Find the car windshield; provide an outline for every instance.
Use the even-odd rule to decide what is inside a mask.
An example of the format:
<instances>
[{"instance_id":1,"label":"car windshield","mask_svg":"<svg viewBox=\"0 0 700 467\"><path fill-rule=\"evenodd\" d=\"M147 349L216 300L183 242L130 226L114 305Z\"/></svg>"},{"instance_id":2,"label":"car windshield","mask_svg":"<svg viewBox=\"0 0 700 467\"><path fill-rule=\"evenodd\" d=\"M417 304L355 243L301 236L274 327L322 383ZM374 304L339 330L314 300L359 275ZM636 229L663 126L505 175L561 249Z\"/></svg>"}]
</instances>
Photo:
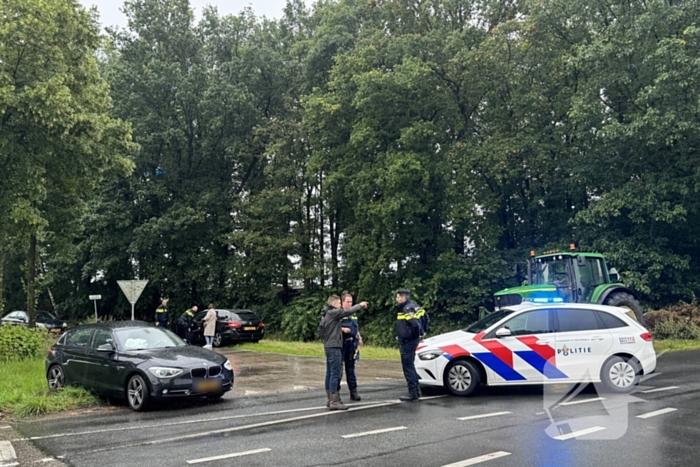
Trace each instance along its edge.
<instances>
[{"instance_id":1,"label":"car windshield","mask_svg":"<svg viewBox=\"0 0 700 467\"><path fill-rule=\"evenodd\" d=\"M39 311L41 312L37 312L37 316L36 319L39 320L43 320L45 321L52 320L56 319L56 317L45 311Z\"/></svg>"},{"instance_id":2,"label":"car windshield","mask_svg":"<svg viewBox=\"0 0 700 467\"><path fill-rule=\"evenodd\" d=\"M481 320L473 324L467 328L462 331L476 334L483 331L487 329L499 321L508 316L514 312L514 310L507 309L503 309L490 314Z\"/></svg>"},{"instance_id":3,"label":"car windshield","mask_svg":"<svg viewBox=\"0 0 700 467\"><path fill-rule=\"evenodd\" d=\"M553 257L555 258L538 261L535 266L535 284L562 286L568 285L567 264L568 259L560 257Z\"/></svg>"},{"instance_id":4,"label":"car windshield","mask_svg":"<svg viewBox=\"0 0 700 467\"><path fill-rule=\"evenodd\" d=\"M119 348L125 351L168 348L171 347L180 347L186 345L179 337L169 330L152 327L145 327L139 328L135 327L131 328L118 329L114 332Z\"/></svg>"}]
</instances>

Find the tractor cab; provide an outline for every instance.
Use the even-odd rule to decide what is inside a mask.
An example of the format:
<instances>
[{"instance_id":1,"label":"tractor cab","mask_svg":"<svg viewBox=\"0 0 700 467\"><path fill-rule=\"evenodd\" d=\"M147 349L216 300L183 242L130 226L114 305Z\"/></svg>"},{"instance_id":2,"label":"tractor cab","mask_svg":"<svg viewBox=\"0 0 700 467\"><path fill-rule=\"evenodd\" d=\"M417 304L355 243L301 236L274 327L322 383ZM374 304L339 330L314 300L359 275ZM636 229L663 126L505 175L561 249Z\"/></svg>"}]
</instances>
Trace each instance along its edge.
<instances>
[{"instance_id":1,"label":"tractor cab","mask_svg":"<svg viewBox=\"0 0 700 467\"><path fill-rule=\"evenodd\" d=\"M510 288L497 292L494 296L496 309L529 301L535 303L561 302L572 303L598 303L626 307L632 311L635 318L643 324L642 310L632 291L619 282L617 271L613 269L608 270L604 256L598 253L592 253L549 251L537 256L533 250L528 266L528 280L526 285Z\"/></svg>"}]
</instances>

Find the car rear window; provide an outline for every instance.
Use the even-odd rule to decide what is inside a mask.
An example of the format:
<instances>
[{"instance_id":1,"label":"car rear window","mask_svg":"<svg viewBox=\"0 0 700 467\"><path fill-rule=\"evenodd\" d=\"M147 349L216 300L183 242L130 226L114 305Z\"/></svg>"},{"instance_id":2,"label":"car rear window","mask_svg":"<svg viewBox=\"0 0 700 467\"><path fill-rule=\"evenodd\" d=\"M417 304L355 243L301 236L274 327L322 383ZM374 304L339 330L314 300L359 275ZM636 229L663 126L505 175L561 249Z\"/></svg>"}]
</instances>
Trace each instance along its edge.
<instances>
[{"instance_id":1,"label":"car rear window","mask_svg":"<svg viewBox=\"0 0 700 467\"><path fill-rule=\"evenodd\" d=\"M253 312L245 311L238 311L234 313L232 313L234 320L236 317L242 320L250 321L251 320L257 320L259 319L257 315L256 316Z\"/></svg>"},{"instance_id":2,"label":"car rear window","mask_svg":"<svg viewBox=\"0 0 700 467\"><path fill-rule=\"evenodd\" d=\"M627 327L629 325L626 323L617 317L616 317L609 313L603 312L598 312L598 315L601 319L606 328L611 329L623 327Z\"/></svg>"}]
</instances>

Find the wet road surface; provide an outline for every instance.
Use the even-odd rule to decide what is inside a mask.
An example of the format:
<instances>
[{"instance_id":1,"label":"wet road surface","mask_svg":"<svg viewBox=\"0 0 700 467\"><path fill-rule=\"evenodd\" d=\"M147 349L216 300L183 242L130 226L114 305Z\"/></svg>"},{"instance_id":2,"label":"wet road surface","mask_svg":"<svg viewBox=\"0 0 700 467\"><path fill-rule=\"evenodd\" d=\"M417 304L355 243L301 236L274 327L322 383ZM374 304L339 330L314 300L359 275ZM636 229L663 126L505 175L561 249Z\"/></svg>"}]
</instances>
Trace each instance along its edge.
<instances>
[{"instance_id":1,"label":"wet road surface","mask_svg":"<svg viewBox=\"0 0 700 467\"><path fill-rule=\"evenodd\" d=\"M659 358L659 376L650 379L632 396L599 395L592 386L567 401L564 387L483 388L477 396L457 399L437 390L425 390L422 402L401 404L396 398L406 390L401 380L375 380L400 374L399 362L387 362L385 367L369 372L370 362L360 370L362 403L354 403L348 412L329 412L325 407L325 393L319 389L300 389L272 394L279 379L281 387L295 386L294 378L251 368L250 381L244 374L260 354L234 355L240 374L234 394L217 403L192 403L135 414L126 408L29 422L16 426L21 435L51 458L73 466L203 465L208 466L324 466L328 465L379 466L440 466L463 467L469 465L500 466L601 466L618 465L655 466L696 465L699 457L700 378L696 372L700 351L665 354ZM310 365L324 368L322 359L289 363L289 372L305 375L296 386L317 387ZM267 357L259 357L261 369L266 364L279 367ZM261 383L247 385L258 377ZM260 392L246 395L246 389Z\"/></svg>"}]
</instances>

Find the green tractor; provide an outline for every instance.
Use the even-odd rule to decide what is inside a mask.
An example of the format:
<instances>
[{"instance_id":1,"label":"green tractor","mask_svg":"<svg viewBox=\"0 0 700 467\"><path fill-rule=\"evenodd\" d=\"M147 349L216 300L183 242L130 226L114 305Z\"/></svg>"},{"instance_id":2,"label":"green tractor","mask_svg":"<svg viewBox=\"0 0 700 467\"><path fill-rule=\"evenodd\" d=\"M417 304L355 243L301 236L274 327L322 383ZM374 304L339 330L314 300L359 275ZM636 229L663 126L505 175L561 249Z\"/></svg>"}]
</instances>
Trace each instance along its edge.
<instances>
[{"instance_id":1,"label":"green tractor","mask_svg":"<svg viewBox=\"0 0 700 467\"><path fill-rule=\"evenodd\" d=\"M501 290L494 295L496 310L528 301L536 303L556 302L577 303L595 303L621 307L629 309L629 315L644 325L643 311L633 292L620 283L617 271L613 268L608 270L604 256L597 253L589 253L549 251L537 257L534 250L531 254L532 260L528 262L528 281L526 285Z\"/></svg>"}]
</instances>

